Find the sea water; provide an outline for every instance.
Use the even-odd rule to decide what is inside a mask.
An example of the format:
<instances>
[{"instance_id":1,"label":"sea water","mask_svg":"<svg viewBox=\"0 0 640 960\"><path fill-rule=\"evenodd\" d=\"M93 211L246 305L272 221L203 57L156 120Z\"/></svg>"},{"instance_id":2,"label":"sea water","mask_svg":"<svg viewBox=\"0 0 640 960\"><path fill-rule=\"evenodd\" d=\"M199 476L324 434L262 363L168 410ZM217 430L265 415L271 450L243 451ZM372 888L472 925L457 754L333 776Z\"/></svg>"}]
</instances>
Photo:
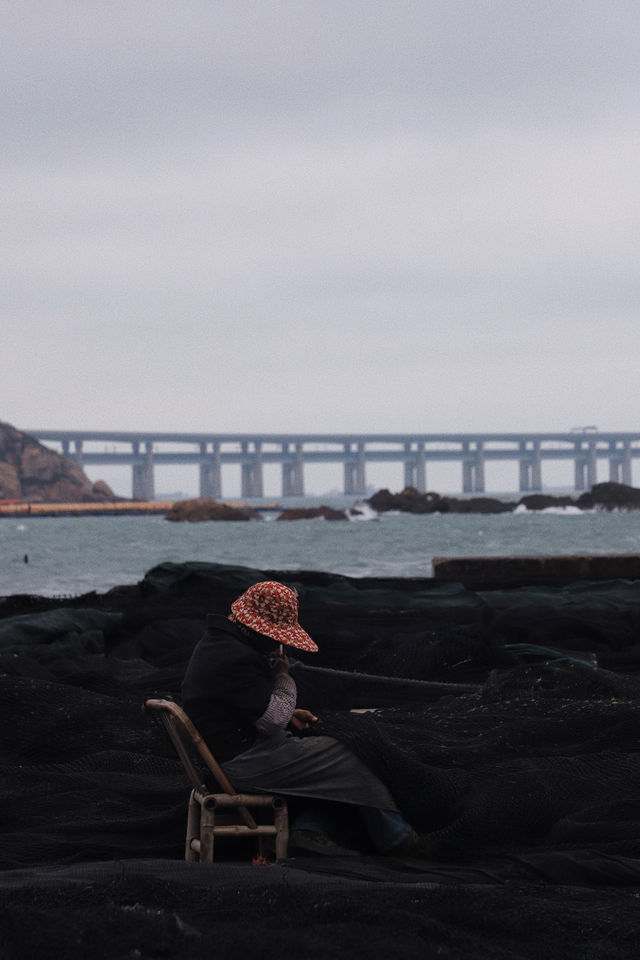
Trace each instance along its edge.
<instances>
[{"instance_id":1,"label":"sea water","mask_svg":"<svg viewBox=\"0 0 640 960\"><path fill-rule=\"evenodd\" d=\"M519 512L494 515L433 515L383 514L380 518L333 523L322 520L179 523L169 523L162 517L0 518L0 595L23 593L51 596L75 595L138 582L150 568L165 561L208 561L275 570L322 570L358 577L371 576L412 577L431 576L433 557L562 554L640 553L640 512L580 512L572 508L567 511Z\"/></svg>"}]
</instances>

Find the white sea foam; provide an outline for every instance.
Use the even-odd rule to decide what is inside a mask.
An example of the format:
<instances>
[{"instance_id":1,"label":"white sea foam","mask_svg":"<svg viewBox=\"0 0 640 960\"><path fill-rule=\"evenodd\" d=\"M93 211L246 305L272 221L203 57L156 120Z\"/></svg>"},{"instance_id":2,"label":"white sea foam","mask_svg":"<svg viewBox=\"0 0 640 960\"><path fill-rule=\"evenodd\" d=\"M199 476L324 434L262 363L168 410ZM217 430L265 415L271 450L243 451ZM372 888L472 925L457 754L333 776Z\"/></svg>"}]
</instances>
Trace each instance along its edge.
<instances>
[{"instance_id":1,"label":"white sea foam","mask_svg":"<svg viewBox=\"0 0 640 960\"><path fill-rule=\"evenodd\" d=\"M538 510L531 510L527 508L525 504L518 504L512 515L520 515L524 514L531 515L543 515L576 516L581 516L588 512L574 505L558 506L551 506Z\"/></svg>"},{"instance_id":2,"label":"white sea foam","mask_svg":"<svg viewBox=\"0 0 640 960\"><path fill-rule=\"evenodd\" d=\"M345 511L347 516L350 521L364 521L379 520L379 513L373 509L367 501L359 501Z\"/></svg>"}]
</instances>

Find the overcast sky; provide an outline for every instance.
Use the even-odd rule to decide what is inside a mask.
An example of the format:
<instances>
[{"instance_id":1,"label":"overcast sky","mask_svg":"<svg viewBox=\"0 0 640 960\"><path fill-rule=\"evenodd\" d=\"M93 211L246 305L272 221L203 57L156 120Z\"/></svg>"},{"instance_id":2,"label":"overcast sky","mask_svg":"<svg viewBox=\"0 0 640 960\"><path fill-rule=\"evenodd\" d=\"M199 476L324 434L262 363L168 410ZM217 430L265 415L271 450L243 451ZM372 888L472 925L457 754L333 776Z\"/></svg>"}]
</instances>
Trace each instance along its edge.
<instances>
[{"instance_id":1,"label":"overcast sky","mask_svg":"<svg viewBox=\"0 0 640 960\"><path fill-rule=\"evenodd\" d=\"M79 428L209 431L369 431L564 430L583 424L628 431L640 428L640 190L640 4L635 0L200 0L8 0L1 8L3 150L1 417L22 429Z\"/></svg>"}]
</instances>

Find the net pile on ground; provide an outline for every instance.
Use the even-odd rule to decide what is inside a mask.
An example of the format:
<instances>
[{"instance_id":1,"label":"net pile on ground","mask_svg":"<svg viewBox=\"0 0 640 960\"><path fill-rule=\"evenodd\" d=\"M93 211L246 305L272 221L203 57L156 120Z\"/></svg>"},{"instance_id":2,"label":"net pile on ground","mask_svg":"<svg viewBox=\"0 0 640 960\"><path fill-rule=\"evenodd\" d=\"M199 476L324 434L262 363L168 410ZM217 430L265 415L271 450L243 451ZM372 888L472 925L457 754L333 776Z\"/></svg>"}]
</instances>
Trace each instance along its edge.
<instances>
[{"instance_id":1,"label":"net pile on ground","mask_svg":"<svg viewBox=\"0 0 640 960\"><path fill-rule=\"evenodd\" d=\"M138 934L165 943L163 956L210 956L217 928L225 955L304 942L307 956L336 956L338 948L369 958L394 940L398 956L418 956L427 942L444 956L538 956L542 943L549 956L632 956L633 909L640 891L640 753L638 747L640 675L640 585L630 582L472 590L428 580L356 580L327 574L255 570L197 563L157 567L136 587L70 599L11 597L0 604L1 830L0 846L7 955L24 955L34 921L53 925L65 943L88 938L92 924L113 930L112 946L105 931L94 956L145 955ZM376 857L357 836L347 857L296 856L281 866L256 868L225 857L211 868L181 863L188 784L163 732L141 714L142 701L151 695L178 698L183 671L209 612L225 613L235 596L259 579L278 579L299 589L301 622L321 648L319 655L299 655L293 668L301 703L322 716L322 731L343 740L389 784L396 801L423 838L418 855L399 862ZM523 928L540 910L546 917L533 942ZM350 708L377 708L376 713L352 714ZM296 898L316 904L310 913ZM605 952L589 953L591 940Z\"/></svg>"}]
</instances>

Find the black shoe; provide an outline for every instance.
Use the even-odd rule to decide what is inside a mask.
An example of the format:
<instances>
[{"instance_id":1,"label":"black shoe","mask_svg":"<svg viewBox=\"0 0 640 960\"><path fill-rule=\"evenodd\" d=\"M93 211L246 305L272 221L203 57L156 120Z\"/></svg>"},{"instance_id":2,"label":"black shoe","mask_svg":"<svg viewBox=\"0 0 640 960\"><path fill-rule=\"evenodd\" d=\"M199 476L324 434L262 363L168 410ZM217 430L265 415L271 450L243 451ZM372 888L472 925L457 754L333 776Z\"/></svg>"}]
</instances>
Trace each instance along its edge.
<instances>
[{"instance_id":1,"label":"black shoe","mask_svg":"<svg viewBox=\"0 0 640 960\"><path fill-rule=\"evenodd\" d=\"M295 829L290 832L289 839L289 856L300 854L316 854L334 856L354 855L358 852L345 848L339 845L327 835L321 832L307 829Z\"/></svg>"}]
</instances>

